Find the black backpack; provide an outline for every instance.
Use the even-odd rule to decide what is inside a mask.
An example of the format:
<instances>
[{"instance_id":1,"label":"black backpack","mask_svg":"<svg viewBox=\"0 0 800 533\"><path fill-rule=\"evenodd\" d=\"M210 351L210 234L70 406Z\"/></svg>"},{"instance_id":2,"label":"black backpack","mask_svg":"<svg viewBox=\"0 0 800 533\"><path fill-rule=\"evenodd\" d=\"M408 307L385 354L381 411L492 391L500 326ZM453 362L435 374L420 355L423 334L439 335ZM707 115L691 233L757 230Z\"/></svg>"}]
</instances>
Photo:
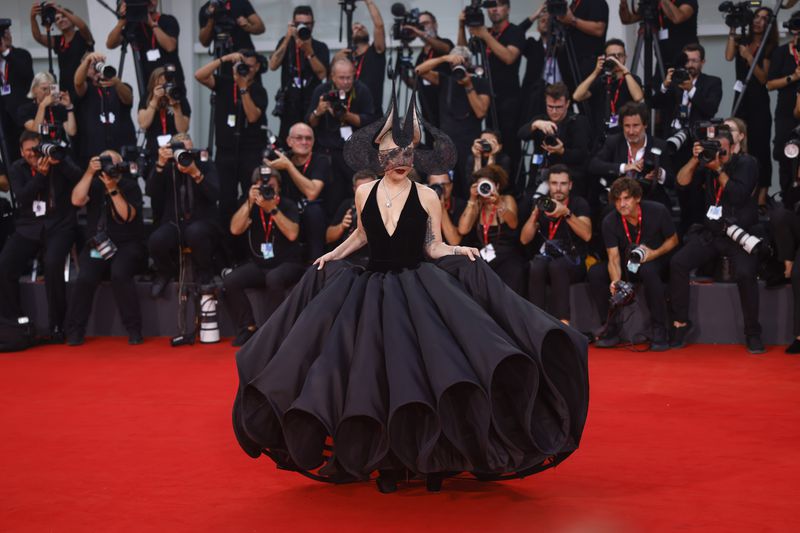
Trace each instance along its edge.
<instances>
[{"instance_id":1,"label":"black backpack","mask_svg":"<svg viewBox=\"0 0 800 533\"><path fill-rule=\"evenodd\" d=\"M19 324L16 320L0 317L0 352L12 352L24 350L34 345L35 333L32 323Z\"/></svg>"}]
</instances>

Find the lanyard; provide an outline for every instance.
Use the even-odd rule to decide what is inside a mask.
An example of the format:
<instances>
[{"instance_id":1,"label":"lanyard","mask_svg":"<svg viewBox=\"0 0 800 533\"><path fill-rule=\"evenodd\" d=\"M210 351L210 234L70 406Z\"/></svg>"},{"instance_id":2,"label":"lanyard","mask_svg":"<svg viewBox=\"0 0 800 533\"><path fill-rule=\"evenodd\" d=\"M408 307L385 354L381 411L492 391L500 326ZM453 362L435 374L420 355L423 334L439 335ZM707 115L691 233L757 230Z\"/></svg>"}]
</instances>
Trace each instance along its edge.
<instances>
[{"instance_id":1,"label":"lanyard","mask_svg":"<svg viewBox=\"0 0 800 533\"><path fill-rule=\"evenodd\" d=\"M561 224L564 219L563 217L559 217L559 219L555 223L551 220L549 222L549 226L548 230L549 240L553 240ZM565 202L565 206L568 206L569 198L567 198Z\"/></svg>"},{"instance_id":2,"label":"lanyard","mask_svg":"<svg viewBox=\"0 0 800 533\"><path fill-rule=\"evenodd\" d=\"M105 116L106 118L106 123L108 123L108 112L105 111L105 98L106 94L104 90L100 87L96 87L98 94L100 98L101 110L101 116Z\"/></svg>"},{"instance_id":3,"label":"lanyard","mask_svg":"<svg viewBox=\"0 0 800 533\"><path fill-rule=\"evenodd\" d=\"M611 100L610 105L612 115L616 114L616 105L620 95L622 85L625 80L623 78L618 81L618 84L614 98ZM609 80L609 87L611 83Z\"/></svg>"},{"instance_id":4,"label":"lanyard","mask_svg":"<svg viewBox=\"0 0 800 533\"><path fill-rule=\"evenodd\" d=\"M789 49L793 56L797 66L800 66L800 55L799 55L796 47L795 47L794 43L790 43L790 45Z\"/></svg>"},{"instance_id":5,"label":"lanyard","mask_svg":"<svg viewBox=\"0 0 800 533\"><path fill-rule=\"evenodd\" d=\"M638 211L638 231L636 240L635 244L638 245L640 244L642 233L642 213L641 206L639 206ZM626 218L622 215L622 221L627 238L629 243L633 243Z\"/></svg>"},{"instance_id":6,"label":"lanyard","mask_svg":"<svg viewBox=\"0 0 800 533\"><path fill-rule=\"evenodd\" d=\"M720 184L717 178L716 177L714 181L715 193L715 206L719 206L721 199L721 197L724 191L724 186Z\"/></svg>"},{"instance_id":7,"label":"lanyard","mask_svg":"<svg viewBox=\"0 0 800 533\"><path fill-rule=\"evenodd\" d=\"M301 45L297 43L296 44L295 49L296 67L297 73L297 77L302 78L302 67L301 62L300 51Z\"/></svg>"},{"instance_id":8,"label":"lanyard","mask_svg":"<svg viewBox=\"0 0 800 533\"><path fill-rule=\"evenodd\" d=\"M313 157L313 153L311 153L307 161L304 165L302 171L302 175L306 176L305 175L307 170L310 164Z\"/></svg>"},{"instance_id":9,"label":"lanyard","mask_svg":"<svg viewBox=\"0 0 800 533\"><path fill-rule=\"evenodd\" d=\"M571 4L570 9L573 13L579 8L582 1L583 0L575 0L572 2L572 6Z\"/></svg>"},{"instance_id":10,"label":"lanyard","mask_svg":"<svg viewBox=\"0 0 800 533\"><path fill-rule=\"evenodd\" d=\"M70 47L71 45L71 41L67 42L64 36L62 35L60 39L60 48L62 52L67 51Z\"/></svg>"},{"instance_id":11,"label":"lanyard","mask_svg":"<svg viewBox=\"0 0 800 533\"><path fill-rule=\"evenodd\" d=\"M154 29L151 29L151 49L156 49L156 39ZM148 32L148 27L143 21L141 24L144 35L146 36ZM155 22L157 23L160 18L161 14L159 13L154 13L153 16Z\"/></svg>"},{"instance_id":12,"label":"lanyard","mask_svg":"<svg viewBox=\"0 0 800 533\"><path fill-rule=\"evenodd\" d=\"M233 87L233 98L234 106L237 106L238 102L238 87L236 83L237 82L234 82Z\"/></svg>"},{"instance_id":13,"label":"lanyard","mask_svg":"<svg viewBox=\"0 0 800 533\"><path fill-rule=\"evenodd\" d=\"M511 24L507 21L506 20L505 24L501 30L495 35L494 31L491 32L491 33L495 39L499 41L499 40ZM486 55L488 56L492 54L492 49L487 47L486 50Z\"/></svg>"},{"instance_id":14,"label":"lanyard","mask_svg":"<svg viewBox=\"0 0 800 533\"><path fill-rule=\"evenodd\" d=\"M167 116L166 109L162 108L160 111L160 118L162 129L162 134L167 134Z\"/></svg>"},{"instance_id":15,"label":"lanyard","mask_svg":"<svg viewBox=\"0 0 800 533\"><path fill-rule=\"evenodd\" d=\"M259 208L259 213L261 221L265 236L265 243L271 242L269 241L273 225L273 221L274 219L273 215L270 215L268 225L265 219L264 212L263 208Z\"/></svg>"},{"instance_id":16,"label":"lanyard","mask_svg":"<svg viewBox=\"0 0 800 533\"><path fill-rule=\"evenodd\" d=\"M493 206L492 211L489 217L488 224L485 217L486 213L485 208L481 213L481 217L483 228L483 236L484 244L487 245L490 243L488 238L489 234L489 230L494 219L496 215L497 206ZM499 232L499 223L498 225L498 234Z\"/></svg>"},{"instance_id":17,"label":"lanyard","mask_svg":"<svg viewBox=\"0 0 800 533\"><path fill-rule=\"evenodd\" d=\"M365 52L361 57L358 66L356 70L355 79L359 81L363 66L366 56L367 52Z\"/></svg>"}]
</instances>

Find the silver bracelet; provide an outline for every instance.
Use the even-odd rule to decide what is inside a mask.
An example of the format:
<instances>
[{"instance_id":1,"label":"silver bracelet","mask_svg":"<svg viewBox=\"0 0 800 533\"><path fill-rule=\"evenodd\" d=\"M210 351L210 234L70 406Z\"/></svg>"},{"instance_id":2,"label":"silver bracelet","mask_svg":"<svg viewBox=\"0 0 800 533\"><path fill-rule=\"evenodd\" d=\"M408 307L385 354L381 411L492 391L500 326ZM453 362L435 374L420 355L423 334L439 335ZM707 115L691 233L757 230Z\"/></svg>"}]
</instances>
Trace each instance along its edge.
<instances>
[{"instance_id":1,"label":"silver bracelet","mask_svg":"<svg viewBox=\"0 0 800 533\"><path fill-rule=\"evenodd\" d=\"M454 245L452 253L454 255L461 255L458 252L459 247Z\"/></svg>"}]
</instances>

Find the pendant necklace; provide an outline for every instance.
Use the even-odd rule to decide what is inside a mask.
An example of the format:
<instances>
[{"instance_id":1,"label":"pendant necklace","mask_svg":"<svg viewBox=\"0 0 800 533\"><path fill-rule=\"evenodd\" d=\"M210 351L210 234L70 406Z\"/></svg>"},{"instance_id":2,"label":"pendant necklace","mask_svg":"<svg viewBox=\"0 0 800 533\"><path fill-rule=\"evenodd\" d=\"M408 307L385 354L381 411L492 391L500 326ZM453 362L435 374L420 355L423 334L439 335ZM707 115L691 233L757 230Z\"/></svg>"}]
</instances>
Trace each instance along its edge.
<instances>
[{"instance_id":1,"label":"pendant necklace","mask_svg":"<svg viewBox=\"0 0 800 533\"><path fill-rule=\"evenodd\" d=\"M405 191L406 187L404 187L397 193L394 196L390 197L389 194L388 188L384 183L384 191L386 195L387 199L385 205L388 209L392 207L392 201Z\"/></svg>"}]
</instances>

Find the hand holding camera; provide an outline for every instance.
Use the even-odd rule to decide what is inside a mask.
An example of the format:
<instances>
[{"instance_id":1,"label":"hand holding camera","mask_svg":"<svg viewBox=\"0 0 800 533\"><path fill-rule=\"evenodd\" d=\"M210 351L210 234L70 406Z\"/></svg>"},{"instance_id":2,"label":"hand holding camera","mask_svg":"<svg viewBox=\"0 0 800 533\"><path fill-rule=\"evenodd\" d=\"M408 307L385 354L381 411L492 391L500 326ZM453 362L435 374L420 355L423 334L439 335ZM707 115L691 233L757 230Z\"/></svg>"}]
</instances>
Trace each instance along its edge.
<instances>
[{"instance_id":1,"label":"hand holding camera","mask_svg":"<svg viewBox=\"0 0 800 533\"><path fill-rule=\"evenodd\" d=\"M554 135L546 135L542 144L541 143L541 148L549 154L558 155L563 155L565 152L565 148L563 143L560 138Z\"/></svg>"},{"instance_id":2,"label":"hand holding camera","mask_svg":"<svg viewBox=\"0 0 800 533\"><path fill-rule=\"evenodd\" d=\"M274 155L272 159L269 159L268 165L276 170L280 171L284 171L289 169L293 164L289 158L280 150L275 149L272 152Z\"/></svg>"},{"instance_id":3,"label":"hand holding camera","mask_svg":"<svg viewBox=\"0 0 800 533\"><path fill-rule=\"evenodd\" d=\"M353 222L355 215L354 209L348 209L345 214L340 223L342 227L346 230L350 228Z\"/></svg>"}]
</instances>

